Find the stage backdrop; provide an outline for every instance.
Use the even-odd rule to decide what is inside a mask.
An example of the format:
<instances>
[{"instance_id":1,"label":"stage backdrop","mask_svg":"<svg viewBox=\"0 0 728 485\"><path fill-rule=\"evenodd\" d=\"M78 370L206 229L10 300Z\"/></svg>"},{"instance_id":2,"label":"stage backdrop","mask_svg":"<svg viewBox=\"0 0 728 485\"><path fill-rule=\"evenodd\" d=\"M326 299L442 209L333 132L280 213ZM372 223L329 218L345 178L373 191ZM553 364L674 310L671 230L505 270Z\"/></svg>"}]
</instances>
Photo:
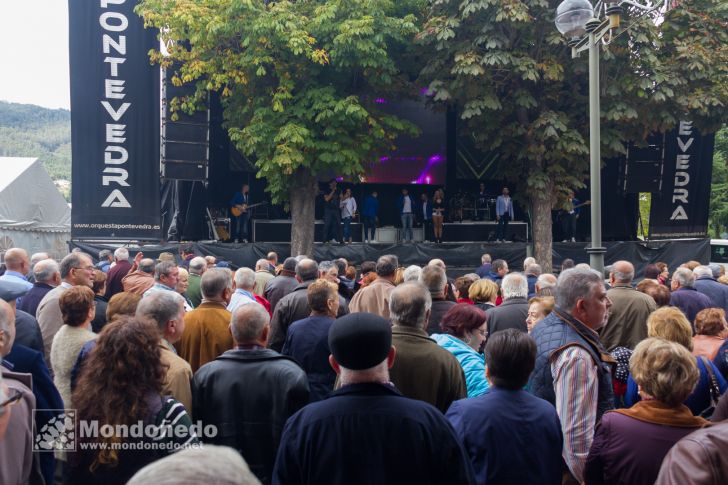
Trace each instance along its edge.
<instances>
[{"instance_id":1,"label":"stage backdrop","mask_svg":"<svg viewBox=\"0 0 728 485\"><path fill-rule=\"evenodd\" d=\"M69 28L72 138L72 239L122 239L159 240L161 233L159 154L160 97L158 67L150 65L148 51L158 46L156 31L144 29L142 19L133 12L136 0L93 1L85 0L69 0Z\"/></svg>"},{"instance_id":2,"label":"stage backdrop","mask_svg":"<svg viewBox=\"0 0 728 485\"><path fill-rule=\"evenodd\" d=\"M710 188L712 173L712 160L714 144L714 134L703 136L693 127L691 122L681 121L678 129L665 134L663 172L660 192L652 194L650 217L650 238L661 239L692 237L705 237L707 233L710 197Z\"/></svg>"}]
</instances>

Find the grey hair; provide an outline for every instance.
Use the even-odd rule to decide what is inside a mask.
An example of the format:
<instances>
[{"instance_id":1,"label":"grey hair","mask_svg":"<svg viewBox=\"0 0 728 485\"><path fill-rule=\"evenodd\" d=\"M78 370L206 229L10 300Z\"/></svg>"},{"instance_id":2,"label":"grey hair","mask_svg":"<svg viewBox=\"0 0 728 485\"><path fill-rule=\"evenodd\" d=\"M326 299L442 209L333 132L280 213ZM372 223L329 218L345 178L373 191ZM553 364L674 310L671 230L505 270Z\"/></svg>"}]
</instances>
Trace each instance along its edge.
<instances>
[{"instance_id":1,"label":"grey hair","mask_svg":"<svg viewBox=\"0 0 728 485\"><path fill-rule=\"evenodd\" d=\"M411 281L416 282L420 279L422 272L422 268L416 265L410 265L404 270L403 277L405 283Z\"/></svg>"},{"instance_id":2,"label":"grey hair","mask_svg":"<svg viewBox=\"0 0 728 485\"><path fill-rule=\"evenodd\" d=\"M553 274L549 273L545 273L538 276L536 283L540 289L553 288L557 286L556 278Z\"/></svg>"},{"instance_id":3,"label":"grey hair","mask_svg":"<svg viewBox=\"0 0 728 485\"><path fill-rule=\"evenodd\" d=\"M145 258L140 261L138 268L139 271L149 274L153 274L155 270L155 264L156 264L154 260L150 258Z\"/></svg>"},{"instance_id":4,"label":"grey hair","mask_svg":"<svg viewBox=\"0 0 728 485\"><path fill-rule=\"evenodd\" d=\"M237 288L248 289L253 288L255 284L255 280L256 276L254 271L249 268L244 267L238 269L235 273L234 278L235 284Z\"/></svg>"},{"instance_id":5,"label":"grey hair","mask_svg":"<svg viewBox=\"0 0 728 485\"><path fill-rule=\"evenodd\" d=\"M56 273L60 272L60 268L58 263L52 259L46 259L38 262L33 268L33 276L37 282L46 282L51 281Z\"/></svg>"},{"instance_id":6,"label":"grey hair","mask_svg":"<svg viewBox=\"0 0 728 485\"><path fill-rule=\"evenodd\" d=\"M226 268L211 268L204 273L200 281L200 287L203 298L209 299L209 298L221 297L225 289L230 289L232 280L230 270Z\"/></svg>"},{"instance_id":7,"label":"grey hair","mask_svg":"<svg viewBox=\"0 0 728 485\"><path fill-rule=\"evenodd\" d=\"M694 287L695 277L693 273L690 269L680 267L673 272L672 279L673 281L677 281L681 287Z\"/></svg>"},{"instance_id":8,"label":"grey hair","mask_svg":"<svg viewBox=\"0 0 728 485\"><path fill-rule=\"evenodd\" d=\"M164 332L167 322L176 318L179 314L181 309L184 304L184 299L180 294L170 291L156 291L141 299L136 309L135 316L140 317L150 318L158 325L160 332Z\"/></svg>"},{"instance_id":9,"label":"grey hair","mask_svg":"<svg viewBox=\"0 0 728 485\"><path fill-rule=\"evenodd\" d=\"M536 262L535 258L531 257L528 257L524 259L523 265L524 271L527 270L530 265L536 264Z\"/></svg>"},{"instance_id":10,"label":"grey hair","mask_svg":"<svg viewBox=\"0 0 728 485\"><path fill-rule=\"evenodd\" d=\"M614 278L616 282L621 283L630 283L634 278L635 274L634 270L634 266L630 264L632 267L632 271L626 272L619 271L616 269L619 265L616 263L612 267L610 273Z\"/></svg>"},{"instance_id":11,"label":"grey hair","mask_svg":"<svg viewBox=\"0 0 728 485\"><path fill-rule=\"evenodd\" d=\"M718 279L721 275L721 264L712 263L708 265L711 270L713 278Z\"/></svg>"},{"instance_id":12,"label":"grey hair","mask_svg":"<svg viewBox=\"0 0 728 485\"><path fill-rule=\"evenodd\" d=\"M332 268L336 268L338 274L338 266L332 261L327 260L319 263L318 266L320 273L325 273L329 272Z\"/></svg>"},{"instance_id":13,"label":"grey hair","mask_svg":"<svg viewBox=\"0 0 728 485\"><path fill-rule=\"evenodd\" d=\"M513 298L527 298L528 294L528 283L526 277L520 273L510 273L504 277L501 284L503 299L506 300Z\"/></svg>"},{"instance_id":14,"label":"grey hair","mask_svg":"<svg viewBox=\"0 0 728 485\"><path fill-rule=\"evenodd\" d=\"M590 270L591 268L589 264L585 263L579 263L574 267L575 269L586 270Z\"/></svg>"},{"instance_id":15,"label":"grey hair","mask_svg":"<svg viewBox=\"0 0 728 485\"><path fill-rule=\"evenodd\" d=\"M533 263L527 266L526 270L526 274L530 275L539 276L542 272L542 268L539 264Z\"/></svg>"},{"instance_id":16,"label":"grey hair","mask_svg":"<svg viewBox=\"0 0 728 485\"><path fill-rule=\"evenodd\" d=\"M270 321L270 316L263 306L259 304L249 304L240 306L234 311L231 317L231 331L236 343L248 343L253 342L259 339L264 328Z\"/></svg>"},{"instance_id":17,"label":"grey hair","mask_svg":"<svg viewBox=\"0 0 728 485\"><path fill-rule=\"evenodd\" d=\"M444 270L446 270L446 266L443 260L438 258L433 258L435 259L430 260L428 264L428 266L435 266L439 267Z\"/></svg>"},{"instance_id":18,"label":"grey hair","mask_svg":"<svg viewBox=\"0 0 728 485\"><path fill-rule=\"evenodd\" d=\"M442 295L446 285L447 285L447 277L445 272L441 267L434 265L429 265L423 268L420 278L420 281L429 292L431 296L438 296Z\"/></svg>"},{"instance_id":19,"label":"grey hair","mask_svg":"<svg viewBox=\"0 0 728 485\"><path fill-rule=\"evenodd\" d=\"M376 275L384 277L394 275L398 267L399 263L398 256L389 254L388 255L384 255L378 258L375 269Z\"/></svg>"},{"instance_id":20,"label":"grey hair","mask_svg":"<svg viewBox=\"0 0 728 485\"><path fill-rule=\"evenodd\" d=\"M267 259L260 259L256 262L255 266L256 270L263 269L267 270L269 266L269 263Z\"/></svg>"},{"instance_id":21,"label":"grey hair","mask_svg":"<svg viewBox=\"0 0 728 485\"><path fill-rule=\"evenodd\" d=\"M713 273L710 267L702 265L694 268L693 271L695 278L708 277L712 278L713 277Z\"/></svg>"},{"instance_id":22,"label":"grey hair","mask_svg":"<svg viewBox=\"0 0 728 485\"><path fill-rule=\"evenodd\" d=\"M167 276L171 273L172 269L177 267L177 263L170 261L162 261L155 266L154 278L157 282L163 276Z\"/></svg>"},{"instance_id":23,"label":"grey hair","mask_svg":"<svg viewBox=\"0 0 728 485\"><path fill-rule=\"evenodd\" d=\"M253 475L245 461L238 452L228 447L205 444L204 446L187 448L151 463L140 470L131 478L127 485L144 485L152 483L156 485L188 485L204 483L213 483L217 485L260 485L260 481Z\"/></svg>"},{"instance_id":24,"label":"grey hair","mask_svg":"<svg viewBox=\"0 0 728 485\"><path fill-rule=\"evenodd\" d=\"M419 283L407 282L396 287L390 294L389 306L390 318L393 325L399 325L417 328L424 328L426 321L426 315L432 306L432 300L429 290Z\"/></svg>"},{"instance_id":25,"label":"grey hair","mask_svg":"<svg viewBox=\"0 0 728 485\"><path fill-rule=\"evenodd\" d=\"M128 261L129 257L129 252L127 248L121 247L117 248L114 252L114 256L115 260L120 261Z\"/></svg>"},{"instance_id":26,"label":"grey hair","mask_svg":"<svg viewBox=\"0 0 728 485\"><path fill-rule=\"evenodd\" d=\"M492 261L491 256L490 254L486 253L481 256L481 264L484 264L489 263Z\"/></svg>"},{"instance_id":27,"label":"grey hair","mask_svg":"<svg viewBox=\"0 0 728 485\"><path fill-rule=\"evenodd\" d=\"M598 285L603 285L603 281L602 277L597 271L589 269L582 269L577 267L563 271L559 276L556 289L556 305L567 311L572 311L579 299L584 299L590 296Z\"/></svg>"},{"instance_id":28,"label":"grey hair","mask_svg":"<svg viewBox=\"0 0 728 485\"><path fill-rule=\"evenodd\" d=\"M107 249L104 249L100 251L98 256L100 261L106 259L111 256L113 254L111 250Z\"/></svg>"},{"instance_id":29,"label":"grey hair","mask_svg":"<svg viewBox=\"0 0 728 485\"><path fill-rule=\"evenodd\" d=\"M309 281L317 279L319 275L319 268L318 264L313 260L305 257L296 263L296 275L303 281Z\"/></svg>"},{"instance_id":30,"label":"grey hair","mask_svg":"<svg viewBox=\"0 0 728 485\"><path fill-rule=\"evenodd\" d=\"M33 253L30 258L30 262L31 266L33 266L39 262L50 258L49 254L46 252L36 252L38 253Z\"/></svg>"},{"instance_id":31,"label":"grey hair","mask_svg":"<svg viewBox=\"0 0 728 485\"><path fill-rule=\"evenodd\" d=\"M72 252L62 259L59 270L62 278L65 279L70 275L71 270L77 268L81 267L82 259L87 259L91 261L90 255L82 252Z\"/></svg>"},{"instance_id":32,"label":"grey hair","mask_svg":"<svg viewBox=\"0 0 728 485\"><path fill-rule=\"evenodd\" d=\"M191 259L189 265L190 272L194 274L200 275L204 272L207 267L207 262L204 257L198 256Z\"/></svg>"}]
</instances>

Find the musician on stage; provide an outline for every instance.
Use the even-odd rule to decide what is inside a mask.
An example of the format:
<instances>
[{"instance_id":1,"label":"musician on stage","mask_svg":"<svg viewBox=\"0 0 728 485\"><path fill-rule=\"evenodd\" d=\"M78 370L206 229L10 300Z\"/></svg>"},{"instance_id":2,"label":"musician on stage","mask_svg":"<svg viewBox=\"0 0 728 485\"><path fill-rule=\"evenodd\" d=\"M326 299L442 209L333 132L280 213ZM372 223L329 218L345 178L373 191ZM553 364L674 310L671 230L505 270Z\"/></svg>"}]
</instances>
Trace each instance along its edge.
<instances>
[{"instance_id":1,"label":"musician on stage","mask_svg":"<svg viewBox=\"0 0 728 485\"><path fill-rule=\"evenodd\" d=\"M577 220L578 220L580 213L580 206L583 205L574 195L574 191L569 191L567 203L566 201L560 214L563 236L564 237L563 242L575 242Z\"/></svg>"},{"instance_id":2,"label":"musician on stage","mask_svg":"<svg viewBox=\"0 0 728 485\"><path fill-rule=\"evenodd\" d=\"M249 224L251 217L251 212L247 209L250 204L249 199L249 185L245 182L239 191L235 193L229 203L231 210L231 220L232 232L235 243L241 242L248 243L249 228Z\"/></svg>"},{"instance_id":3,"label":"musician on stage","mask_svg":"<svg viewBox=\"0 0 728 485\"><path fill-rule=\"evenodd\" d=\"M496 219L498 223L498 226L496 234L496 242L506 242L507 236L508 222L514 219L513 203L509 193L509 187L503 187L502 191L502 195L498 196L496 203Z\"/></svg>"},{"instance_id":4,"label":"musician on stage","mask_svg":"<svg viewBox=\"0 0 728 485\"><path fill-rule=\"evenodd\" d=\"M479 185L479 192L476 194L475 199L476 204L475 211L475 219L479 221L482 220L489 219L489 214L485 211L488 211L488 201L490 198L486 191L485 185L482 181Z\"/></svg>"},{"instance_id":5,"label":"musician on stage","mask_svg":"<svg viewBox=\"0 0 728 485\"><path fill-rule=\"evenodd\" d=\"M434 241L437 243L441 243L443 228L445 205L444 193L442 189L438 189L434 192L432 207L432 216L434 236Z\"/></svg>"},{"instance_id":6,"label":"musician on stage","mask_svg":"<svg viewBox=\"0 0 728 485\"><path fill-rule=\"evenodd\" d=\"M337 187L337 183L336 179L332 179L329 183L329 191L324 193L324 242L338 243L337 239L340 226L340 219L341 215L340 208L340 192Z\"/></svg>"}]
</instances>

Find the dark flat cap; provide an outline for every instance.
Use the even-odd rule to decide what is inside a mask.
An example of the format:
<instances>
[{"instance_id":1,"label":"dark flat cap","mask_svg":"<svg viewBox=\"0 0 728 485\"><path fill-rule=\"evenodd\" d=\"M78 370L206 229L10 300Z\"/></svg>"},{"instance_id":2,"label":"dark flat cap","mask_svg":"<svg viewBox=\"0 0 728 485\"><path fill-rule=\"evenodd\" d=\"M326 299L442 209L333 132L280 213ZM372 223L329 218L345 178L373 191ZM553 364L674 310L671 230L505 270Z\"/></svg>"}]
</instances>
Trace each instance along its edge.
<instances>
[{"instance_id":1,"label":"dark flat cap","mask_svg":"<svg viewBox=\"0 0 728 485\"><path fill-rule=\"evenodd\" d=\"M9 281L0 280L0 299L4 300L7 302L14 300L24 295L28 290L27 286L20 283Z\"/></svg>"},{"instance_id":2,"label":"dark flat cap","mask_svg":"<svg viewBox=\"0 0 728 485\"><path fill-rule=\"evenodd\" d=\"M391 347L391 325L385 318L369 313L352 313L338 319L333 323L329 331L328 339L330 350L336 360L342 367L352 370L363 370L371 368L381 363L387 356Z\"/></svg>"}]
</instances>

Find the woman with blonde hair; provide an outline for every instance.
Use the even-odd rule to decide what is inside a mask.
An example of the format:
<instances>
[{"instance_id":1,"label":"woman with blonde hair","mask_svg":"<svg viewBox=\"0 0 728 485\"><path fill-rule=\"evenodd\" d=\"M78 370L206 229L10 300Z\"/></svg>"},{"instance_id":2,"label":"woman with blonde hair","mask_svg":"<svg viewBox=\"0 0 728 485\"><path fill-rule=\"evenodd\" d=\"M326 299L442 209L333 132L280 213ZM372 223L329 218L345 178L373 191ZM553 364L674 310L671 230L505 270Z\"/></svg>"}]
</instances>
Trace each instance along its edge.
<instances>
[{"instance_id":1,"label":"woman with blonde hair","mask_svg":"<svg viewBox=\"0 0 728 485\"><path fill-rule=\"evenodd\" d=\"M711 360L714 360L728 333L728 324L725 318L725 310L717 308L709 308L701 310L696 316L695 323L696 335L692 336L693 346L693 355L698 356L703 356Z\"/></svg>"},{"instance_id":2,"label":"woman with blonde hair","mask_svg":"<svg viewBox=\"0 0 728 485\"><path fill-rule=\"evenodd\" d=\"M537 323L538 323L551 313L555 305L555 301L553 297L548 296L546 297L535 297L530 299L526 322L528 331L529 334Z\"/></svg>"},{"instance_id":3,"label":"woman with blonde hair","mask_svg":"<svg viewBox=\"0 0 728 485\"><path fill-rule=\"evenodd\" d=\"M476 306L486 312L490 308L495 307L495 303L498 295L499 289L498 284L488 279L480 279L471 285L468 291L468 298L473 301L475 306Z\"/></svg>"},{"instance_id":4,"label":"woman with blonde hair","mask_svg":"<svg viewBox=\"0 0 728 485\"><path fill-rule=\"evenodd\" d=\"M599 424L587 459L584 478L587 484L655 483L663 458L674 444L688 434L708 424L708 420L695 416L683 403L693 390L700 377L694 358L683 345L658 338L648 338L637 345L630 360L630 371L638 387L642 400L629 409L621 409L605 413Z\"/></svg>"},{"instance_id":5,"label":"woman with blonde hair","mask_svg":"<svg viewBox=\"0 0 728 485\"><path fill-rule=\"evenodd\" d=\"M698 382L692 393L685 399L684 404L691 410L694 415L701 415L707 418L712 412L712 408L716 405L719 398L728 388L728 384L714 364L704 357L694 357L700 374ZM690 352L693 346L692 341L692 327L683 313L675 307L664 307L656 310L649 317L647 322L648 330L648 337L656 337L680 344ZM628 379L625 400L626 405L630 406L640 401L640 397L637 384L631 374Z\"/></svg>"}]
</instances>

